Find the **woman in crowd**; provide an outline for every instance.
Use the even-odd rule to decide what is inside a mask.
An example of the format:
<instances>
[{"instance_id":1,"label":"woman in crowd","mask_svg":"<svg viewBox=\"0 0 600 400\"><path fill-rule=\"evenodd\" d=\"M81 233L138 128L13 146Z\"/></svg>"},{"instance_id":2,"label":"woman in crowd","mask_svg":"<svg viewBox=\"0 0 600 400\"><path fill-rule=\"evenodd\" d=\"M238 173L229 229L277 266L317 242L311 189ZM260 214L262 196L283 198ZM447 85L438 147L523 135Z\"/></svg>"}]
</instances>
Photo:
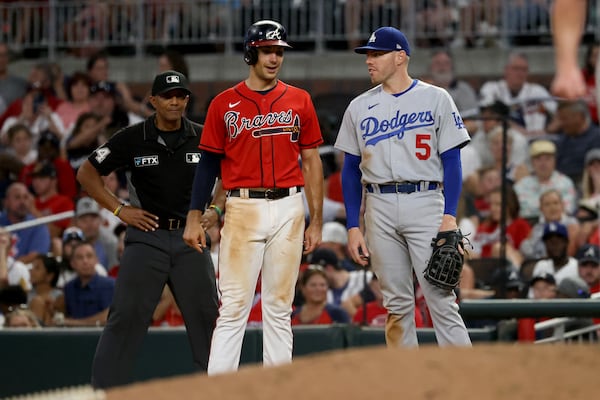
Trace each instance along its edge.
<instances>
[{"instance_id":1,"label":"woman in crowd","mask_svg":"<svg viewBox=\"0 0 600 400\"><path fill-rule=\"evenodd\" d=\"M74 127L79 116L84 113L89 112L91 108L89 103L91 82L89 77L84 72L75 72L69 80L67 90L68 96L68 100L61 103L57 108L55 112L58 116L62 124L63 136L64 138L68 138Z\"/></svg>"},{"instance_id":2,"label":"woman in crowd","mask_svg":"<svg viewBox=\"0 0 600 400\"><path fill-rule=\"evenodd\" d=\"M490 209L490 213L489 217L480 223L473 238L472 242L473 248L471 252L471 258L499 257L500 244L500 222L502 206L501 195L501 188L497 188L490 193L489 197ZM506 234L507 238L506 247L506 257L515 265L521 265L523 257L519 250L522 241L530 235L531 227L527 221L519 216L519 203L516 194L510 185L506 191Z\"/></svg>"},{"instance_id":3,"label":"woman in crowd","mask_svg":"<svg viewBox=\"0 0 600 400\"><path fill-rule=\"evenodd\" d=\"M326 274L321 266L311 266L304 271L300 280L300 289L305 302L294 310L292 314L292 325L307 324L319 324L346 323L351 322L348 313L340 307L327 303L327 292L329 287Z\"/></svg>"}]
</instances>

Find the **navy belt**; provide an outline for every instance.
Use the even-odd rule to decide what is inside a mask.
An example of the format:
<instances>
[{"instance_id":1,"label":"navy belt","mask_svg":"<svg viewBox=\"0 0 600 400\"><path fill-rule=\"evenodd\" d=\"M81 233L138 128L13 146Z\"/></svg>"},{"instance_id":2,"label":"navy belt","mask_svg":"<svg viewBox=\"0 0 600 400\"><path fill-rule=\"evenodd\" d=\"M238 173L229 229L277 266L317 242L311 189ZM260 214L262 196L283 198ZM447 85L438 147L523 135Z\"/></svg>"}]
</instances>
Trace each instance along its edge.
<instances>
[{"instance_id":1,"label":"navy belt","mask_svg":"<svg viewBox=\"0 0 600 400\"><path fill-rule=\"evenodd\" d=\"M274 200L286 197L301 192L301 186L296 186L289 188L278 188L256 189L234 189L229 191L229 195L235 197L247 198L260 199L265 199Z\"/></svg>"},{"instance_id":2,"label":"navy belt","mask_svg":"<svg viewBox=\"0 0 600 400\"><path fill-rule=\"evenodd\" d=\"M422 181L420 182L401 182L390 184L367 184L366 187L367 191L371 193L403 193L408 194L419 191L434 190L438 189L440 186L440 182L428 182Z\"/></svg>"},{"instance_id":3,"label":"navy belt","mask_svg":"<svg viewBox=\"0 0 600 400\"><path fill-rule=\"evenodd\" d=\"M186 220L185 219L175 218L159 218L158 225L159 225L158 229L162 229L171 231L183 228L185 227Z\"/></svg>"}]
</instances>

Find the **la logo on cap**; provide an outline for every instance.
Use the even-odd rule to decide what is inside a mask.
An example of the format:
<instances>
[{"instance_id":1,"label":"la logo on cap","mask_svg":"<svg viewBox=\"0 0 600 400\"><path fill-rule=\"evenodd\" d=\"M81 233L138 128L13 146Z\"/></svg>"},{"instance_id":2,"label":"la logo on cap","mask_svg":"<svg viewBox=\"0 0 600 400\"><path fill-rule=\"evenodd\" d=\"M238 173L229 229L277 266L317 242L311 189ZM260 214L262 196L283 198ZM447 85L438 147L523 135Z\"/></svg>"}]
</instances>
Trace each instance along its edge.
<instances>
[{"instance_id":1,"label":"la logo on cap","mask_svg":"<svg viewBox=\"0 0 600 400\"><path fill-rule=\"evenodd\" d=\"M180 83L180 80L179 76L175 75L170 75L166 77L166 82L171 84L172 83Z\"/></svg>"},{"instance_id":2,"label":"la logo on cap","mask_svg":"<svg viewBox=\"0 0 600 400\"><path fill-rule=\"evenodd\" d=\"M376 42L376 37L375 32L373 32L370 37L368 42L370 43L372 42Z\"/></svg>"}]
</instances>

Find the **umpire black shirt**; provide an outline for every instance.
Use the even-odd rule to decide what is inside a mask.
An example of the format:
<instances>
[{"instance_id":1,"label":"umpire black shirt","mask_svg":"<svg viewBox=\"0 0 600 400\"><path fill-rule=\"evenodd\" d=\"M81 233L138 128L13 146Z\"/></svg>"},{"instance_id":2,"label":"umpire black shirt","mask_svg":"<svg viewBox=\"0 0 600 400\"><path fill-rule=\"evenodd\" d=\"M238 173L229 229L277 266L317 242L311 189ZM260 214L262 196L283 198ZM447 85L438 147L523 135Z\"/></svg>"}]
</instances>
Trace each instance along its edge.
<instances>
[{"instance_id":1,"label":"umpire black shirt","mask_svg":"<svg viewBox=\"0 0 600 400\"><path fill-rule=\"evenodd\" d=\"M185 219L189 208L195 171L200 158L199 144L202 126L183 117L180 130L166 133L179 136L172 147L165 143L154 123L154 114L143 122L123 129L113 135L109 141L95 150L88 159L103 177L116 169L125 168L131 205L138 207L157 215L160 219L176 218Z\"/></svg>"}]
</instances>

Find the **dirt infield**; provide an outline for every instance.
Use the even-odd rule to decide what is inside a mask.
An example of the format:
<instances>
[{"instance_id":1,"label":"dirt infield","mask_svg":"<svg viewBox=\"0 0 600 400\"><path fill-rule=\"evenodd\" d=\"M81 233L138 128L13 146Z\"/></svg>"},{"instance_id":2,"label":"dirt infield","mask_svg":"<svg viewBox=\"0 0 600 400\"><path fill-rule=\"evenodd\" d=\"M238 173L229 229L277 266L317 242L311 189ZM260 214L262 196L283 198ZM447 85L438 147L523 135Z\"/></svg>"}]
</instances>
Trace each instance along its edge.
<instances>
[{"instance_id":1,"label":"dirt infield","mask_svg":"<svg viewBox=\"0 0 600 400\"><path fill-rule=\"evenodd\" d=\"M233 399L256 400L275 399L279 400L310 399L425 399L429 400L502 399L591 399L597 396L600 367L600 345L498 345L476 345L473 349L439 348L431 345L412 350L377 347L346 350L297 358L291 365L266 369L259 366L245 366L238 373L213 377L194 375L158 380L110 390L107 394L107 400L153 399Z\"/></svg>"}]
</instances>

